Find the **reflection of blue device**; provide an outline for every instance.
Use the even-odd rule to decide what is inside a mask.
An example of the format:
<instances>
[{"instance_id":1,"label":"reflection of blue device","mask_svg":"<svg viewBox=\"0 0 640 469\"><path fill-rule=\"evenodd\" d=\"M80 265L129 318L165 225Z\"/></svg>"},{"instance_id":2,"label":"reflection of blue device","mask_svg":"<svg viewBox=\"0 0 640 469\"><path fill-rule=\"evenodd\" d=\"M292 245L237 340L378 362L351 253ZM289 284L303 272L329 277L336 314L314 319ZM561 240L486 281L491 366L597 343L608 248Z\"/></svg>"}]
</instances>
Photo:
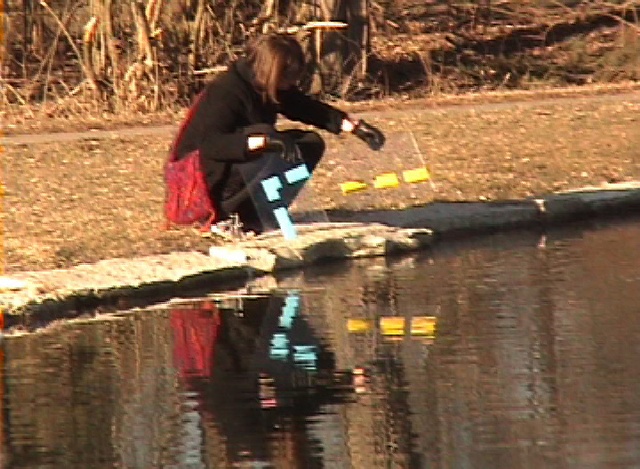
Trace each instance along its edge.
<instances>
[{"instance_id":1,"label":"reflection of blue device","mask_svg":"<svg viewBox=\"0 0 640 469\"><path fill-rule=\"evenodd\" d=\"M296 292L289 292L285 300L279 320L276 332L273 334L270 342L269 355L271 359L283 361L287 361L291 360L297 366L308 371L317 371L317 349L315 345L301 344L292 344L289 334L294 327L300 305L300 295Z\"/></svg>"}]
</instances>

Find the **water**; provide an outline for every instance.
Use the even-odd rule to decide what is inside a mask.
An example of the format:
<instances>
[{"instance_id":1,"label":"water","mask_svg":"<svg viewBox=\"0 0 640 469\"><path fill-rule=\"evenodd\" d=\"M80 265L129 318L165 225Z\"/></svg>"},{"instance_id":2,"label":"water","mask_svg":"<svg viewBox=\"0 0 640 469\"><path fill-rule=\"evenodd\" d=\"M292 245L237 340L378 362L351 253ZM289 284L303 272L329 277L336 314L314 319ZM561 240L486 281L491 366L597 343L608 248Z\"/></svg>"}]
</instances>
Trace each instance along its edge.
<instances>
[{"instance_id":1,"label":"water","mask_svg":"<svg viewBox=\"0 0 640 469\"><path fill-rule=\"evenodd\" d=\"M467 243L450 243L411 257L328 264L279 278L277 292L253 297L183 301L179 306L93 315L7 336L2 346L2 468L212 468L245 467L308 468L640 468L640 223L605 225L596 230L576 227L542 236L530 233L490 237Z\"/></svg>"}]
</instances>

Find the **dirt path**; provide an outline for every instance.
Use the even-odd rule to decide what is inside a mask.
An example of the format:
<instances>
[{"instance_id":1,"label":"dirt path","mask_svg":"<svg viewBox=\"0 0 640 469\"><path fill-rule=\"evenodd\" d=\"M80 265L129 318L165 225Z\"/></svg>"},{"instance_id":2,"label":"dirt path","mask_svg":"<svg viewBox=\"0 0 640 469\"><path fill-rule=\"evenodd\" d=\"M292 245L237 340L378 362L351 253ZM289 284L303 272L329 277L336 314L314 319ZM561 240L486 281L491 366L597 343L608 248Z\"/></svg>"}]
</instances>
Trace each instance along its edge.
<instances>
[{"instance_id":1,"label":"dirt path","mask_svg":"<svg viewBox=\"0 0 640 469\"><path fill-rule=\"evenodd\" d=\"M522 99L522 95L514 95L505 102L499 102L444 104L434 104L422 100L418 101L401 103L393 108L388 108L372 111L353 111L354 115L364 118L392 119L402 115L411 114L428 114L466 112L472 110L478 112L489 112L519 108L523 110L561 104L571 103L575 105L590 103L598 103L630 101L640 102L640 90L635 91L600 95L576 96L560 96L552 98L532 99ZM2 143L7 146L36 144L85 140L109 139L136 136L163 136L172 135L177 129L177 125L151 125L127 127L121 127L107 130L99 129L90 129L82 131L64 132L27 133L12 135L8 133L2 137Z\"/></svg>"}]
</instances>

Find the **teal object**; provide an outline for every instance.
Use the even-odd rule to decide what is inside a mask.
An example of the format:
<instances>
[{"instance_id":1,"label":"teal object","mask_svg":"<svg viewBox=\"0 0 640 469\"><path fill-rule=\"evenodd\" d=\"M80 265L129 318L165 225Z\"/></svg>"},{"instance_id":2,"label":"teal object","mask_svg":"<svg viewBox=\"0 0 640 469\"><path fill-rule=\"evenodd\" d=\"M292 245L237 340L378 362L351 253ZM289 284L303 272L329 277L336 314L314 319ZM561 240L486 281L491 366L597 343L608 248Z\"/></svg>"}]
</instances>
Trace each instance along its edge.
<instances>
[{"instance_id":1,"label":"teal object","mask_svg":"<svg viewBox=\"0 0 640 469\"><path fill-rule=\"evenodd\" d=\"M317 367L317 356L316 347L312 345L293 345L294 350L293 357L294 363L309 371L316 371Z\"/></svg>"},{"instance_id":2,"label":"teal object","mask_svg":"<svg viewBox=\"0 0 640 469\"><path fill-rule=\"evenodd\" d=\"M262 186L267 198L271 202L278 201L281 197L279 192L282 187L282 185L278 176L273 176L269 178L261 181Z\"/></svg>"},{"instance_id":3,"label":"teal object","mask_svg":"<svg viewBox=\"0 0 640 469\"><path fill-rule=\"evenodd\" d=\"M298 292L289 291L282 307L278 326L279 332L275 332L272 336L270 342L269 355L271 359L283 361L287 361L291 360L296 366L310 372L316 372L318 364L318 349L316 345L300 345L292 344L288 335L293 327L301 304L301 299Z\"/></svg>"},{"instance_id":4,"label":"teal object","mask_svg":"<svg viewBox=\"0 0 640 469\"><path fill-rule=\"evenodd\" d=\"M285 239L291 240L297 238L297 232L294 225L289 213L287 209L282 207L273 210L273 212L279 225Z\"/></svg>"},{"instance_id":5,"label":"teal object","mask_svg":"<svg viewBox=\"0 0 640 469\"><path fill-rule=\"evenodd\" d=\"M297 238L297 233L290 215L286 207L280 207L273 210L277 222L285 239L291 240ZM269 202L276 202L281 200L281 196L280 191L283 187L280 177L275 175L261 181L262 187ZM302 163L295 167L286 171L284 177L287 183L291 185L304 180L309 179L311 175L306 164Z\"/></svg>"},{"instance_id":6,"label":"teal object","mask_svg":"<svg viewBox=\"0 0 640 469\"><path fill-rule=\"evenodd\" d=\"M277 333L272 336L270 351L270 357L277 360L286 360L289 354L289 341L287 337L284 333Z\"/></svg>"},{"instance_id":7,"label":"teal object","mask_svg":"<svg viewBox=\"0 0 640 469\"><path fill-rule=\"evenodd\" d=\"M295 295L296 296L287 296L285 300L285 304L282 310L282 315L279 321L279 326L286 329L291 329L293 321L296 315L300 300L299 296Z\"/></svg>"},{"instance_id":8,"label":"teal object","mask_svg":"<svg viewBox=\"0 0 640 469\"><path fill-rule=\"evenodd\" d=\"M285 172L285 176L287 183L292 184L310 178L311 175L307 167L304 163L296 167L289 170Z\"/></svg>"}]
</instances>

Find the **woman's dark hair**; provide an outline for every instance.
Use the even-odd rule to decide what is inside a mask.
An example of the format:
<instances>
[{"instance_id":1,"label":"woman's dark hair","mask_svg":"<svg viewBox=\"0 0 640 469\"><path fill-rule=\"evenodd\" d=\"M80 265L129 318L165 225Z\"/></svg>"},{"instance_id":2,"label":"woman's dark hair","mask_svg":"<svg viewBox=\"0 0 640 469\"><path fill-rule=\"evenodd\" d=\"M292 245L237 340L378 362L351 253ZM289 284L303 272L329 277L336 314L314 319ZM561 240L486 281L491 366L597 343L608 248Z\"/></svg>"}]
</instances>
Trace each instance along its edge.
<instances>
[{"instance_id":1,"label":"woman's dark hair","mask_svg":"<svg viewBox=\"0 0 640 469\"><path fill-rule=\"evenodd\" d=\"M305 59L303 50L300 44L292 35L271 34L258 37L247 46L247 58L254 73L255 86L261 94L264 101L279 102L277 97L279 85L285 80L294 84L300 77L305 65Z\"/></svg>"}]
</instances>

